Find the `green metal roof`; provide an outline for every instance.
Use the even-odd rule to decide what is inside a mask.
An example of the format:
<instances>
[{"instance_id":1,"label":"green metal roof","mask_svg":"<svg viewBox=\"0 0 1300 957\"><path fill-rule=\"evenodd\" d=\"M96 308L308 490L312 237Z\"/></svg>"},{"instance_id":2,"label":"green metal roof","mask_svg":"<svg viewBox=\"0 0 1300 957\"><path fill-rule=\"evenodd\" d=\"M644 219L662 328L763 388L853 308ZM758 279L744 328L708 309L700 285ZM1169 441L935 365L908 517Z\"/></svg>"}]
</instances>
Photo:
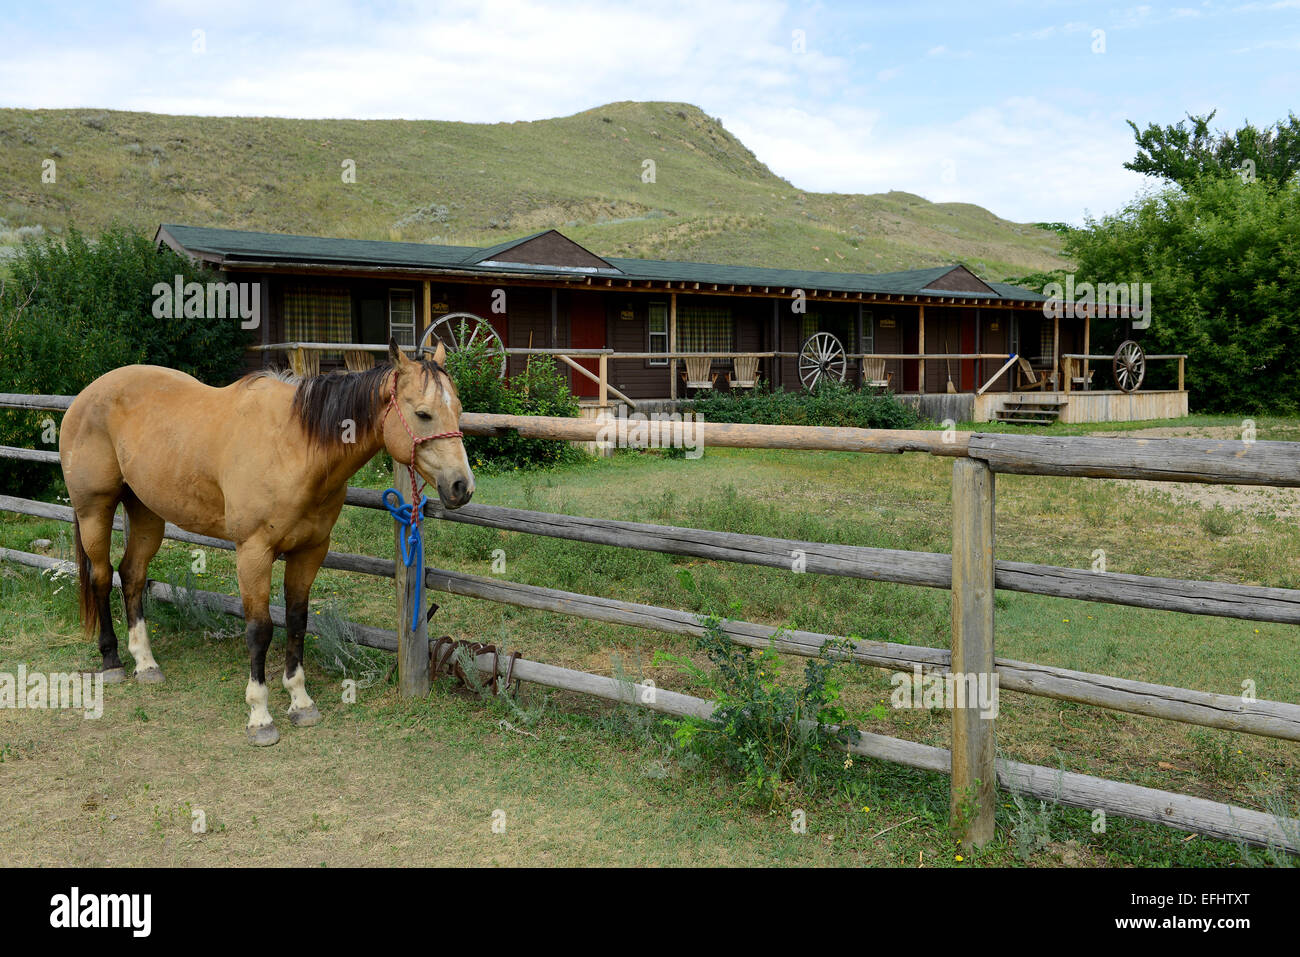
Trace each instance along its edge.
<instances>
[{"instance_id":1,"label":"green metal roof","mask_svg":"<svg viewBox=\"0 0 1300 957\"><path fill-rule=\"evenodd\" d=\"M164 224L158 227L188 251L248 262L289 262L306 264L375 266L396 268L452 270L472 275L510 273L572 279L575 270L569 268L511 263L494 267L481 262L549 230L489 247L458 246L317 237ZM994 294L930 289L929 285L958 267L954 265L876 274L770 268L677 261L601 257L617 270L617 277L626 279L772 287L837 292L993 298L1038 301L1045 299L1042 294L1005 283L986 283ZM612 275L606 269L600 275Z\"/></svg>"}]
</instances>

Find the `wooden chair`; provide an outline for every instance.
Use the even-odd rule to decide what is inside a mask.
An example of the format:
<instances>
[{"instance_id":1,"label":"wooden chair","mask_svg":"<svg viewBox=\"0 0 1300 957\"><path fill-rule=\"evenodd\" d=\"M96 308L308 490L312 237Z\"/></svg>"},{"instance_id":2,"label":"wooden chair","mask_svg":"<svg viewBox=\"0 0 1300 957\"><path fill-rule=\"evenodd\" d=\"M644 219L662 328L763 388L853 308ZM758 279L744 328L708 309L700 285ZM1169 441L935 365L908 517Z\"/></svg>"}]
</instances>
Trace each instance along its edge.
<instances>
[{"instance_id":1,"label":"wooden chair","mask_svg":"<svg viewBox=\"0 0 1300 957\"><path fill-rule=\"evenodd\" d=\"M688 389L713 389L717 374L711 371L712 361L711 357L697 357L688 357L683 360L685 367L683 374Z\"/></svg>"},{"instance_id":2,"label":"wooden chair","mask_svg":"<svg viewBox=\"0 0 1300 957\"><path fill-rule=\"evenodd\" d=\"M366 371L374 367L374 353L363 350L346 350L344 354L345 365L349 372L361 372Z\"/></svg>"},{"instance_id":3,"label":"wooden chair","mask_svg":"<svg viewBox=\"0 0 1300 957\"><path fill-rule=\"evenodd\" d=\"M892 373L887 373L885 368L886 364L886 359L864 358L861 363L862 386L868 388L876 388L884 390L888 389L892 380Z\"/></svg>"},{"instance_id":4,"label":"wooden chair","mask_svg":"<svg viewBox=\"0 0 1300 957\"><path fill-rule=\"evenodd\" d=\"M320 351L297 348L289 352L290 367L294 375L301 379L319 375L320 369Z\"/></svg>"},{"instance_id":5,"label":"wooden chair","mask_svg":"<svg viewBox=\"0 0 1300 957\"><path fill-rule=\"evenodd\" d=\"M753 389L756 385L759 361L758 357L733 357L733 364L734 374L727 374L729 388Z\"/></svg>"},{"instance_id":6,"label":"wooden chair","mask_svg":"<svg viewBox=\"0 0 1300 957\"><path fill-rule=\"evenodd\" d=\"M1025 391L1033 389L1042 389L1049 379L1049 375L1047 371L1039 373L1032 366L1028 360L1023 357L1018 357L1018 366L1021 377L1025 380L1016 391Z\"/></svg>"},{"instance_id":7,"label":"wooden chair","mask_svg":"<svg viewBox=\"0 0 1300 957\"><path fill-rule=\"evenodd\" d=\"M1075 374L1076 370L1082 373L1082 362L1065 356L1062 360L1062 378L1065 385L1065 391L1078 390L1090 390L1092 378L1095 373L1094 369L1089 369L1087 375Z\"/></svg>"}]
</instances>

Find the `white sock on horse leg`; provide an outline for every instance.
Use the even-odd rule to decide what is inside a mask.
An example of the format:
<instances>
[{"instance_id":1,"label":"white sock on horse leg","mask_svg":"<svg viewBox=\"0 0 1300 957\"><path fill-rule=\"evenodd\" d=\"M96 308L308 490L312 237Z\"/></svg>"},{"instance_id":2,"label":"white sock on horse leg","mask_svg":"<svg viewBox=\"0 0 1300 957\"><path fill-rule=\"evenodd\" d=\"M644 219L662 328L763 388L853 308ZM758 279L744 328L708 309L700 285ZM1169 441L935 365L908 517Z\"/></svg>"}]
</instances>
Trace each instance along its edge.
<instances>
[{"instance_id":1,"label":"white sock on horse leg","mask_svg":"<svg viewBox=\"0 0 1300 957\"><path fill-rule=\"evenodd\" d=\"M289 692L291 699L289 711L303 711L313 707L314 703L305 690L305 671L300 663L291 677L286 671L282 679L282 685Z\"/></svg>"},{"instance_id":2,"label":"white sock on horse leg","mask_svg":"<svg viewBox=\"0 0 1300 957\"><path fill-rule=\"evenodd\" d=\"M128 634L128 649L135 662L135 672L138 673L159 668L151 652L151 648L147 633L147 626L143 617L130 627Z\"/></svg>"},{"instance_id":3,"label":"white sock on horse leg","mask_svg":"<svg viewBox=\"0 0 1300 957\"><path fill-rule=\"evenodd\" d=\"M248 724L248 728L257 728L273 724L273 720L268 708L269 692L267 684L254 681L250 678L246 691L245 699L251 710Z\"/></svg>"}]
</instances>

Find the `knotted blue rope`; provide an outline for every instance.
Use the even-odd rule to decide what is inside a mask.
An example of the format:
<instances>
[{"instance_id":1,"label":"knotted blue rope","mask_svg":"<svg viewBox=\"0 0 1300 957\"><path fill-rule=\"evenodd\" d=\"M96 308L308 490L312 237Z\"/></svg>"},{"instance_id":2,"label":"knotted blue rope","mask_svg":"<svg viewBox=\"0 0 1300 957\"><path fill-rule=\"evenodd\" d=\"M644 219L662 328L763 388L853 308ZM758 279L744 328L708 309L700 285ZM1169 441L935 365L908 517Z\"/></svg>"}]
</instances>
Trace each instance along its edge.
<instances>
[{"instance_id":1,"label":"knotted blue rope","mask_svg":"<svg viewBox=\"0 0 1300 957\"><path fill-rule=\"evenodd\" d=\"M406 567L415 566L418 574L415 594L412 601L411 632L418 630L423 600L424 577L423 572L424 552L420 520L427 501L427 496L420 494L418 509L412 504L405 502L400 492L390 487L381 495L381 501L400 527L401 556ZM389 503L390 494L397 504Z\"/></svg>"}]
</instances>

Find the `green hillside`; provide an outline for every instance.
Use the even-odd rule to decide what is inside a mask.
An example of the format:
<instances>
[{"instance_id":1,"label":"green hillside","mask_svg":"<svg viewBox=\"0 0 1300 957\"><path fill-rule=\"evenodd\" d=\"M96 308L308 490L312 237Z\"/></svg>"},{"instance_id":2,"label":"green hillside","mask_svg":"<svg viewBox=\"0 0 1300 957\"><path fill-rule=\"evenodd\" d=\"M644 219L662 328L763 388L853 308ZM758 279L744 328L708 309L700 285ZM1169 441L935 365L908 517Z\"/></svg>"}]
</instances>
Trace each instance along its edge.
<instances>
[{"instance_id":1,"label":"green hillside","mask_svg":"<svg viewBox=\"0 0 1300 957\"><path fill-rule=\"evenodd\" d=\"M346 237L486 245L551 226L603 255L875 272L961 261L992 280L1059 267L1058 237L1031 225L1011 223L971 204L936 204L900 191L873 195L807 193L776 176L715 120L687 104L622 102L559 119L497 124L386 120L377 121L191 117L95 110L0 110L0 245L13 245L34 226L56 234L71 224L90 231L117 219L150 229L162 222ZM42 162L55 160L57 182L41 183ZM655 183L641 182L644 160L655 160ZM343 183L343 161L355 160L355 183Z\"/></svg>"}]
</instances>

